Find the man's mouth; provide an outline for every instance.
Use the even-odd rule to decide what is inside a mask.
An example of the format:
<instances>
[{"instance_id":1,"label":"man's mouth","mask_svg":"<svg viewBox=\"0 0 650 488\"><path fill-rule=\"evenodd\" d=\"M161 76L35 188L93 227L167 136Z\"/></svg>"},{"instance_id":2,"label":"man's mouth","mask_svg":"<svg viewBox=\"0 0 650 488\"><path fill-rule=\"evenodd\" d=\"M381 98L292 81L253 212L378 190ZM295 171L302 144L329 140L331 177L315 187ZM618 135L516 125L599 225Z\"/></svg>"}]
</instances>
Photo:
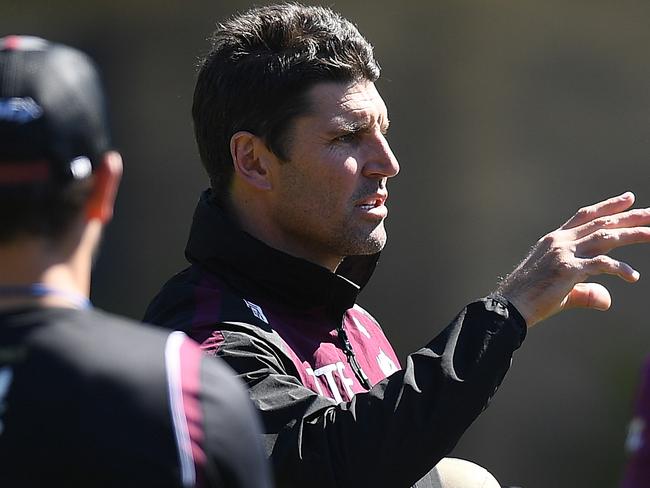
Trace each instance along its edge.
<instances>
[{"instance_id":1,"label":"man's mouth","mask_svg":"<svg viewBox=\"0 0 650 488\"><path fill-rule=\"evenodd\" d=\"M355 206L367 210L372 209L378 207L383 206L388 197L388 194L384 192L378 193L370 196L359 201Z\"/></svg>"},{"instance_id":2,"label":"man's mouth","mask_svg":"<svg viewBox=\"0 0 650 488\"><path fill-rule=\"evenodd\" d=\"M373 220L383 220L388 215L388 210L385 204L388 194L385 192L379 192L358 201L354 208L359 209L366 218L370 218Z\"/></svg>"},{"instance_id":3,"label":"man's mouth","mask_svg":"<svg viewBox=\"0 0 650 488\"><path fill-rule=\"evenodd\" d=\"M364 204L358 205L358 207L365 210L370 210L382 204L377 202L379 201L376 201L370 204Z\"/></svg>"}]
</instances>

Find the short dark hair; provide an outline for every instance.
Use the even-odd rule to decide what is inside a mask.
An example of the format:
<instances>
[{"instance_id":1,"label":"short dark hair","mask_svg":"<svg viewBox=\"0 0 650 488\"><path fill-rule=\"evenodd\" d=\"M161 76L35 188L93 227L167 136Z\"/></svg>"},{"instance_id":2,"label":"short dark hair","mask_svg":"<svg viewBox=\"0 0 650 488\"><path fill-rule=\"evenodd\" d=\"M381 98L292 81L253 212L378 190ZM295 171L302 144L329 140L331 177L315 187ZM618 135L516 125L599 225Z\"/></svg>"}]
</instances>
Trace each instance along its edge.
<instances>
[{"instance_id":1,"label":"short dark hair","mask_svg":"<svg viewBox=\"0 0 650 488\"><path fill-rule=\"evenodd\" d=\"M72 181L63 186L54 184L34 185L0 191L0 245L9 243L24 237L29 238L44 238L51 242L55 242L67 233L83 211L91 194L92 184L92 178L88 178L82 181Z\"/></svg>"},{"instance_id":2,"label":"short dark hair","mask_svg":"<svg viewBox=\"0 0 650 488\"><path fill-rule=\"evenodd\" d=\"M287 136L293 119L309 111L308 90L320 81L351 82L365 79L374 82L379 77L380 69L374 57L372 47L352 23L328 8L289 3L251 9L220 24L211 37L211 50L201 63L195 89L192 112L196 139L201 159L210 179L214 197L220 200L226 199L233 172L230 144L231 136L240 130L248 131L263 139L269 149L281 159L287 160Z\"/></svg>"}]
</instances>

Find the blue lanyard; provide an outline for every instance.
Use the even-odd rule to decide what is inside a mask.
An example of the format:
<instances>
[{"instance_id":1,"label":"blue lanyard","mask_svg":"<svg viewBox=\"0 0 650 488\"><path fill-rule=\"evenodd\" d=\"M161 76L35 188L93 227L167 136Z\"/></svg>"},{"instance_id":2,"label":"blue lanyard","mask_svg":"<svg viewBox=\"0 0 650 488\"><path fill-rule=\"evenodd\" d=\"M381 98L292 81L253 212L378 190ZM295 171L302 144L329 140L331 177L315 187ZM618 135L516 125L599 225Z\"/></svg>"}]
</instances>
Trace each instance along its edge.
<instances>
[{"instance_id":1,"label":"blue lanyard","mask_svg":"<svg viewBox=\"0 0 650 488\"><path fill-rule=\"evenodd\" d=\"M16 297L25 296L32 297L59 296L65 299L78 308L87 309L92 307L90 300L85 296L81 294L49 286L42 283L34 283L26 285L0 285L0 297Z\"/></svg>"}]
</instances>

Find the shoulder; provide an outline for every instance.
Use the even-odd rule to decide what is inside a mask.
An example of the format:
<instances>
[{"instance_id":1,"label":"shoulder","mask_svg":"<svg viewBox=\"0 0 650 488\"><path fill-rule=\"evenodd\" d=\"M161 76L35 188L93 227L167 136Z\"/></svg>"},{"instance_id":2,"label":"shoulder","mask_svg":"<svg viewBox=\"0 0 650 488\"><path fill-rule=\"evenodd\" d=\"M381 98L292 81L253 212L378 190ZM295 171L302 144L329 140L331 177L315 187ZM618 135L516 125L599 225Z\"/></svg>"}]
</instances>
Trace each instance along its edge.
<instances>
[{"instance_id":1,"label":"shoulder","mask_svg":"<svg viewBox=\"0 0 650 488\"><path fill-rule=\"evenodd\" d=\"M224 283L215 275L197 265L193 265L172 277L161 289L148 306L144 317L145 321L171 329L182 330L193 336L198 335L194 332L218 322L230 320L234 321L243 320L251 313L242 295Z\"/></svg>"},{"instance_id":2,"label":"shoulder","mask_svg":"<svg viewBox=\"0 0 650 488\"><path fill-rule=\"evenodd\" d=\"M254 337L258 337L273 341L274 335L268 319L262 307L253 302L242 293L221 281L218 277L197 265L193 265L175 276L166 283L147 308L144 320L167 329L182 331L209 349L224 342L224 334L236 338L239 333Z\"/></svg>"},{"instance_id":3,"label":"shoulder","mask_svg":"<svg viewBox=\"0 0 650 488\"><path fill-rule=\"evenodd\" d=\"M145 324L95 308L81 310L73 309L46 309L32 314L27 320L32 321L39 325L33 334L36 342L43 341L53 341L57 343L63 341L70 341L70 347L76 347L81 346L92 347L93 343L109 348L117 344L140 338L157 339L162 340L170 333L154 326Z\"/></svg>"},{"instance_id":4,"label":"shoulder","mask_svg":"<svg viewBox=\"0 0 650 488\"><path fill-rule=\"evenodd\" d=\"M365 309L357 304L355 304L352 308L347 311L347 318L351 320L357 328L382 335L384 335L382 328L377 320Z\"/></svg>"},{"instance_id":5,"label":"shoulder","mask_svg":"<svg viewBox=\"0 0 650 488\"><path fill-rule=\"evenodd\" d=\"M51 310L41 317L41 322L30 335L26 344L34 361L52 365L44 375L65 375L72 381L80 382L92 390L106 384L121 385L121 388L136 391L144 385L148 391L157 388L161 390L165 382L164 354L170 331L154 326L141 323L96 309L86 310Z\"/></svg>"},{"instance_id":6,"label":"shoulder","mask_svg":"<svg viewBox=\"0 0 650 488\"><path fill-rule=\"evenodd\" d=\"M211 279L210 275L204 272L197 266L193 265L171 277L161 288L147 307L144 317L144 321L175 329L184 329L183 325L192 321L194 316L199 312L203 303L219 303L219 298L221 294L221 288L216 280Z\"/></svg>"},{"instance_id":7,"label":"shoulder","mask_svg":"<svg viewBox=\"0 0 650 488\"><path fill-rule=\"evenodd\" d=\"M135 341L156 344L158 348L166 339L170 332L155 326L142 323L95 308L71 311L54 315L50 321L51 335L59 335L66 340L72 341L71 345L82 346L89 348L97 347L103 350L110 350L128 344L133 345ZM75 338L82 343L76 343Z\"/></svg>"}]
</instances>

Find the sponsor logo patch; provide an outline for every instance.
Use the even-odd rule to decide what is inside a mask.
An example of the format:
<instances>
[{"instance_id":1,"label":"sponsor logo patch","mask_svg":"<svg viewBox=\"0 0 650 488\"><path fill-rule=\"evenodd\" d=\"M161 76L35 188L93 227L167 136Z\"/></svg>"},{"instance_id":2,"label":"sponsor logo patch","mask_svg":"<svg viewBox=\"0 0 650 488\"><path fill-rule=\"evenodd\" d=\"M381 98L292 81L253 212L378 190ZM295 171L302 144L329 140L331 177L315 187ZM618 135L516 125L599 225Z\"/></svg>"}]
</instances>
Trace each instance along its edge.
<instances>
[{"instance_id":1,"label":"sponsor logo patch","mask_svg":"<svg viewBox=\"0 0 650 488\"><path fill-rule=\"evenodd\" d=\"M261 308L257 305L244 299L244 301L248 308L250 309L254 316L263 321L264 323L269 324L269 323L266 317Z\"/></svg>"}]
</instances>

